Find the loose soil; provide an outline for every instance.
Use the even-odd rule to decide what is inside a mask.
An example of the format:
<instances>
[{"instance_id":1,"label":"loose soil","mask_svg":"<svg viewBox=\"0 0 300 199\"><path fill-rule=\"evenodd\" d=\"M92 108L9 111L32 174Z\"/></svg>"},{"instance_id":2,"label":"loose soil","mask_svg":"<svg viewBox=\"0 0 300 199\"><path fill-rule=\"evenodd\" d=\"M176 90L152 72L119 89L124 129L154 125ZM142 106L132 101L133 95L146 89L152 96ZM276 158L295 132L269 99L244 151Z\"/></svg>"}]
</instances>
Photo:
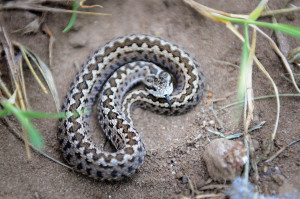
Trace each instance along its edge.
<instances>
[{"instance_id":1,"label":"loose soil","mask_svg":"<svg viewBox=\"0 0 300 199\"><path fill-rule=\"evenodd\" d=\"M78 15L74 29L67 33L62 33L70 18L70 14L48 13L44 23L49 27L55 38L53 53L53 64L50 68L53 74L61 101L63 101L78 68L97 48L115 37L135 33L142 33L160 36L180 45L191 53L200 63L206 77L206 90L201 104L185 115L171 117L158 115L138 108L134 113L134 120L147 148L147 155L144 163L136 174L120 182L100 182L71 171L55 163L35 152L32 152L32 159L28 160L23 142L19 141L1 121L0 126L0 197L7 198L178 198L192 195L190 184L193 184L195 190L200 190L203 185L210 180L203 158L203 153L207 144L218 137L205 129L220 130L220 126L209 110L211 102L207 95L212 92L214 99L227 98L214 103L215 110L234 101L239 69L215 60L228 62L239 65L240 61L242 45L240 40L222 24L214 22L202 16L179 0L148 0L142 1L128 0L98 1L105 8L92 10L113 14L109 16L96 16ZM259 181L256 183L263 194L269 195L300 190L300 144L296 143L282 152L279 156L269 163L258 163ZM21 10L1 11L4 18L4 25L12 40L18 41L39 55L48 64L48 48L49 38L43 31L25 35L14 32L32 21L40 13ZM300 103L298 98L284 97L281 101L280 121L275 143L274 152L300 137ZM276 117L276 102L274 98L263 100L255 101L254 117L251 127L265 120L267 122L262 128L250 133L256 146L256 154L261 155L264 151L263 147L273 130ZM294 87L282 76L286 71L281 61L271 48L268 42L258 34L256 56L266 68L277 85L280 93L296 93ZM29 101L33 110L48 112L56 112L55 106L50 94L44 94L27 67L25 72ZM37 119L33 121L40 131L45 141L45 152L58 160L63 161L56 136L58 121L54 119ZM213 8L228 12L246 14L255 8L259 1L235 0L217 1L201 0L200 3ZM253 91L255 96L270 95L274 93L271 83L255 65L253 71ZM234 127L233 109L229 108L216 113L224 128L223 133L227 135L243 131L242 125ZM278 22L298 26L300 22L300 12L278 16ZM102 145L105 139L101 134L95 117L92 121L93 137ZM2 54L0 66L1 77L9 83L7 64ZM286 35L286 45L291 49L300 46L300 41ZM280 9L283 5L281 0L274 0L269 3L270 9ZM205 192L220 192L216 187ZM292 1L296 6L300 6L300 1ZM243 32L243 26L238 24L238 29ZM266 33L271 34L270 29L263 29ZM252 173L249 180L254 183ZM270 17L262 20L271 22ZM191 143L196 136L200 139ZM295 73L299 72L299 68L295 67ZM206 129L202 126L207 122ZM218 184L216 181L209 184ZM208 123L215 121L214 125Z\"/></svg>"}]
</instances>

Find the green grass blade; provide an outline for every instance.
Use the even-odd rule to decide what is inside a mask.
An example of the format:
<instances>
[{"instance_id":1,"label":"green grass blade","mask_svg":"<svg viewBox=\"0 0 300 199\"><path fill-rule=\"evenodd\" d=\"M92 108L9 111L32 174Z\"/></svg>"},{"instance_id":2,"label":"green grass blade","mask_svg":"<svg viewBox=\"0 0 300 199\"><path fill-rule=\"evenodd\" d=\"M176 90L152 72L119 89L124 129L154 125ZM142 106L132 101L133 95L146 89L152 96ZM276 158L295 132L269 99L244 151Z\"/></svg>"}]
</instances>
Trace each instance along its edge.
<instances>
[{"instance_id":1,"label":"green grass blade","mask_svg":"<svg viewBox=\"0 0 300 199\"><path fill-rule=\"evenodd\" d=\"M10 115L10 112L7 110L1 110L0 113L0 117L2 117Z\"/></svg>"},{"instance_id":2,"label":"green grass blade","mask_svg":"<svg viewBox=\"0 0 300 199\"><path fill-rule=\"evenodd\" d=\"M25 117L32 118L52 118L57 119L68 118L67 113L62 112L58 113L47 113L36 111L30 111L28 110L24 111L20 110L20 111ZM83 109L80 113L76 111L72 112L72 116L70 116L71 118L81 116L79 115L88 114L90 112L89 109Z\"/></svg>"},{"instance_id":3,"label":"green grass blade","mask_svg":"<svg viewBox=\"0 0 300 199\"><path fill-rule=\"evenodd\" d=\"M280 31L284 33L295 37L299 39L300 39L300 28L298 27L284 24L276 23L271 23L256 21L249 19L234 18L221 15L220 14L212 13L213 16L220 19L229 21L235 23L249 24L253 24L258 26L270 28L271 29Z\"/></svg>"},{"instance_id":4,"label":"green grass blade","mask_svg":"<svg viewBox=\"0 0 300 199\"><path fill-rule=\"evenodd\" d=\"M256 9L251 12L249 16L249 19L256 21L258 17L259 17L261 13L264 9L265 5L267 4L268 0L262 0L256 8Z\"/></svg>"},{"instance_id":5,"label":"green grass blade","mask_svg":"<svg viewBox=\"0 0 300 199\"><path fill-rule=\"evenodd\" d=\"M38 149L41 150L44 145L43 139L38 131L30 121L27 117L24 116L20 110L11 104L3 101L2 100L1 104L6 110L14 114L15 116L20 122L28 133L30 142Z\"/></svg>"},{"instance_id":6,"label":"green grass blade","mask_svg":"<svg viewBox=\"0 0 300 199\"><path fill-rule=\"evenodd\" d=\"M57 113L51 114L53 113L47 113L35 111L31 111L25 110L27 111L21 111L22 115L29 118L54 118L58 119L61 118L65 118L67 117L65 113Z\"/></svg>"},{"instance_id":7,"label":"green grass blade","mask_svg":"<svg viewBox=\"0 0 300 199\"><path fill-rule=\"evenodd\" d=\"M77 17L77 13L73 13L68 25L67 26L62 32L64 33L70 30L73 26L75 22ZM77 11L80 6L80 5L75 2L77 1L74 1L73 4L73 11Z\"/></svg>"},{"instance_id":8,"label":"green grass blade","mask_svg":"<svg viewBox=\"0 0 300 199\"><path fill-rule=\"evenodd\" d=\"M244 26L245 32L245 39L243 44L241 62L240 67L240 71L238 80L237 98L238 101L243 101L244 103L245 97L246 88L247 80L247 74L249 66L249 61L248 61L250 53L249 44L248 25L249 24L245 24ZM234 114L234 116L235 124L237 125L241 116L242 112L242 106L239 106L236 110Z\"/></svg>"},{"instance_id":9,"label":"green grass blade","mask_svg":"<svg viewBox=\"0 0 300 199\"><path fill-rule=\"evenodd\" d=\"M255 25L269 28L271 29L280 31L284 33L295 37L299 39L300 39L300 28L298 27L293 26L285 24L275 23L270 23L262 22L256 21L258 22L252 23Z\"/></svg>"},{"instance_id":10,"label":"green grass blade","mask_svg":"<svg viewBox=\"0 0 300 199\"><path fill-rule=\"evenodd\" d=\"M249 47L249 39L248 30L248 26L249 25L245 24L245 40L243 44L242 55L241 61L239 78L238 83L238 100L244 100L245 93L246 87L247 72L248 64L248 60L250 52Z\"/></svg>"}]
</instances>

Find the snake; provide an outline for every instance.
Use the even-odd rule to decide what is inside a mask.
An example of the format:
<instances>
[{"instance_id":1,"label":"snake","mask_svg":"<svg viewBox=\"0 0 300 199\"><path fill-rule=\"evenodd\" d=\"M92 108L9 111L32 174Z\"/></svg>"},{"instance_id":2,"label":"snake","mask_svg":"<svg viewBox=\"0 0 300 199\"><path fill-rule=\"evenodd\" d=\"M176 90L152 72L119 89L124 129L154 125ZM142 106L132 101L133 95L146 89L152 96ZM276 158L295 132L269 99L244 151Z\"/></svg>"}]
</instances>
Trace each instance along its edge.
<instances>
[{"instance_id":1,"label":"snake","mask_svg":"<svg viewBox=\"0 0 300 199\"><path fill-rule=\"evenodd\" d=\"M134 34L116 38L108 42L93 53L83 65L81 70L77 72L76 76L71 84L61 110L68 116L59 120L59 129L57 135L64 159L77 171L94 179L111 181L124 179L137 171L144 161L146 153L145 145L133 122L131 114L136 107L141 107L160 114L176 115L187 112L200 102L204 91L204 75L198 62L186 51L177 45L159 37L141 34ZM92 108L97 102L97 107L99 123L103 131L114 147L116 151L107 151L95 143L92 138L89 123Z\"/></svg>"}]
</instances>

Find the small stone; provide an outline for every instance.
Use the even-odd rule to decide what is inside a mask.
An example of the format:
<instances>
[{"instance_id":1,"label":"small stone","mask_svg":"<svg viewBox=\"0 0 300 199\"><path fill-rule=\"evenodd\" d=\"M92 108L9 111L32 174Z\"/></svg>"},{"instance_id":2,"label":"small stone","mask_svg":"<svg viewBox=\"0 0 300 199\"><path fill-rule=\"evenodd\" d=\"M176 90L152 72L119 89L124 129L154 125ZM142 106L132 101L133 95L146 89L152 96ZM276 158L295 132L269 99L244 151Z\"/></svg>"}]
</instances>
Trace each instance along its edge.
<instances>
[{"instance_id":1,"label":"small stone","mask_svg":"<svg viewBox=\"0 0 300 199\"><path fill-rule=\"evenodd\" d=\"M72 28L71 30L75 32L79 31L80 29L81 31L82 25L79 23L75 23Z\"/></svg>"},{"instance_id":2,"label":"small stone","mask_svg":"<svg viewBox=\"0 0 300 199\"><path fill-rule=\"evenodd\" d=\"M257 140L253 139L252 140L253 147L255 151L259 148L259 142Z\"/></svg>"},{"instance_id":3,"label":"small stone","mask_svg":"<svg viewBox=\"0 0 300 199\"><path fill-rule=\"evenodd\" d=\"M286 19L290 21L294 21L295 19L295 14L293 13L288 14L286 15Z\"/></svg>"},{"instance_id":4,"label":"small stone","mask_svg":"<svg viewBox=\"0 0 300 199\"><path fill-rule=\"evenodd\" d=\"M183 177L183 173L179 171L176 175L177 180L178 179L181 179Z\"/></svg>"},{"instance_id":5,"label":"small stone","mask_svg":"<svg viewBox=\"0 0 300 199\"><path fill-rule=\"evenodd\" d=\"M195 161L193 165L195 166L193 167L198 167L199 166L199 162L197 161Z\"/></svg>"},{"instance_id":6,"label":"small stone","mask_svg":"<svg viewBox=\"0 0 300 199\"><path fill-rule=\"evenodd\" d=\"M177 187L175 190L176 195L177 194L180 194L181 192L181 190Z\"/></svg>"},{"instance_id":7,"label":"small stone","mask_svg":"<svg viewBox=\"0 0 300 199\"><path fill-rule=\"evenodd\" d=\"M279 185L281 186L286 180L285 181L285 177L279 174L278 174L274 173L276 174L271 175L272 179Z\"/></svg>"},{"instance_id":8,"label":"small stone","mask_svg":"<svg viewBox=\"0 0 300 199\"><path fill-rule=\"evenodd\" d=\"M34 192L34 197L37 199L39 199L40 198L38 193L36 192Z\"/></svg>"},{"instance_id":9,"label":"small stone","mask_svg":"<svg viewBox=\"0 0 300 199\"><path fill-rule=\"evenodd\" d=\"M182 175L182 182L183 184L187 184L188 182L188 177L184 175L183 177Z\"/></svg>"},{"instance_id":10,"label":"small stone","mask_svg":"<svg viewBox=\"0 0 300 199\"><path fill-rule=\"evenodd\" d=\"M206 185L207 184L203 181L204 182L197 182L196 184L197 190L201 190L199 189Z\"/></svg>"},{"instance_id":11,"label":"small stone","mask_svg":"<svg viewBox=\"0 0 300 199\"><path fill-rule=\"evenodd\" d=\"M74 35L70 37L69 41L70 45L74 48L81 48L85 46L87 42L87 37L84 37L80 34L74 34Z\"/></svg>"},{"instance_id":12,"label":"small stone","mask_svg":"<svg viewBox=\"0 0 300 199\"><path fill-rule=\"evenodd\" d=\"M240 176L243 169L244 164L248 161L246 154L247 150L244 145L243 142L224 139L215 139L207 146L204 155L204 159L206 163L207 169L210 176L213 180L222 182L225 181L233 181L236 177Z\"/></svg>"},{"instance_id":13,"label":"small stone","mask_svg":"<svg viewBox=\"0 0 300 199\"><path fill-rule=\"evenodd\" d=\"M214 125L215 123L215 121L214 120L210 120L209 123L210 125Z\"/></svg>"}]
</instances>

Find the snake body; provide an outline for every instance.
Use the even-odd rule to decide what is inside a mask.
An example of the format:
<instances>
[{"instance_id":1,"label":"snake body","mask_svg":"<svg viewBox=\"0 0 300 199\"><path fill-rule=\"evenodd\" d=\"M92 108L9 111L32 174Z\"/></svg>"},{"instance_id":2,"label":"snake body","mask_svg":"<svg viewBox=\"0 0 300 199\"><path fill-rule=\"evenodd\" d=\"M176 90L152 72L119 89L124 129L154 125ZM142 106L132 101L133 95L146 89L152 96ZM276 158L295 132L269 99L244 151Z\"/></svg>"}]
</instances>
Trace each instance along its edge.
<instances>
[{"instance_id":1,"label":"snake body","mask_svg":"<svg viewBox=\"0 0 300 199\"><path fill-rule=\"evenodd\" d=\"M68 117L60 120L60 125L58 133L58 137L64 157L69 164L76 170L91 177L102 180L118 180L135 172L140 166L144 160L146 152L144 144L131 119L130 113L134 107L141 106L155 112L166 114L179 114L189 110L199 102L203 92L204 86L204 77L199 65L189 54L177 46L160 38L146 35L129 35L112 40L97 50L88 60L77 74L71 85L62 109L66 113ZM169 98L170 104L163 98L156 98L150 93L144 90L138 90L125 95L130 88L137 83L142 81L144 73L148 73L152 71L162 70L170 72L176 81L176 87ZM89 115L86 110L90 110L96 99L100 92L98 107L100 124L105 134L116 148L116 152L110 152L104 151L93 142L89 128Z\"/></svg>"}]
</instances>

